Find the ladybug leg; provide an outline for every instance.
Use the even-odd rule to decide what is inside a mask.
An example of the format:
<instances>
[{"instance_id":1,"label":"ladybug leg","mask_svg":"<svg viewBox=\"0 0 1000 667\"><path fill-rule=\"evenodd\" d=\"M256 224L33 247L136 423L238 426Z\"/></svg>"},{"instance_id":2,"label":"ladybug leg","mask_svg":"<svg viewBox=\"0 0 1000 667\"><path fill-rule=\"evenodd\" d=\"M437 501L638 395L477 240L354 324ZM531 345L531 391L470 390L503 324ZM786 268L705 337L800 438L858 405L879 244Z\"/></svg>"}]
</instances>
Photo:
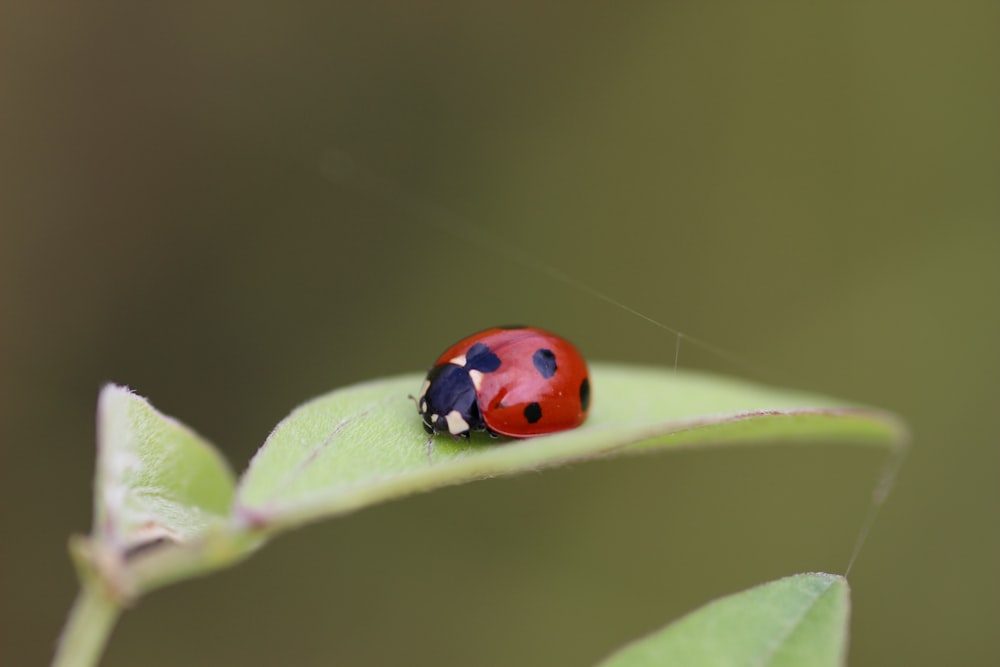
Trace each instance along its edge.
<instances>
[{"instance_id":1,"label":"ladybug leg","mask_svg":"<svg viewBox=\"0 0 1000 667\"><path fill-rule=\"evenodd\" d=\"M427 440L426 447L426 453L428 464L433 464L434 444L434 434L430 433Z\"/></svg>"}]
</instances>

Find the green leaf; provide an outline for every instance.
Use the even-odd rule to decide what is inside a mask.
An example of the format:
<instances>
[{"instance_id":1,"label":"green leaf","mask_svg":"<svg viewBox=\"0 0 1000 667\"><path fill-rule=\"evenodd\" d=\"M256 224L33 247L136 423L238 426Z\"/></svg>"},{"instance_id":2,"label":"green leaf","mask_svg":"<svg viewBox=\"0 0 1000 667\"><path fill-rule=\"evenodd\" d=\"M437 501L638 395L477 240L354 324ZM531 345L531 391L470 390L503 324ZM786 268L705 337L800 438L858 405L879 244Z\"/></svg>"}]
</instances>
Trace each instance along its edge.
<instances>
[{"instance_id":1,"label":"green leaf","mask_svg":"<svg viewBox=\"0 0 1000 667\"><path fill-rule=\"evenodd\" d=\"M613 364L595 364L591 366L592 408L587 423L575 430L522 441L494 440L480 433L467 442L438 436L430 444L408 394L417 393L424 377L416 374L378 380L337 390L304 404L278 425L255 456L238 486L236 507L239 519L265 532L273 532L404 495L479 478L515 473L608 454L649 450L655 448L772 442L791 439L804 443L817 440L888 446L902 442L905 432L900 422L889 414L824 397L698 373Z\"/></svg>"},{"instance_id":2,"label":"green leaf","mask_svg":"<svg viewBox=\"0 0 1000 667\"><path fill-rule=\"evenodd\" d=\"M677 665L687 667L836 667L846 664L849 611L849 587L845 578L829 574L816 573L797 575L771 582L712 602L652 634L633 642L600 663L599 667L657 667Z\"/></svg>"},{"instance_id":3,"label":"green leaf","mask_svg":"<svg viewBox=\"0 0 1000 667\"><path fill-rule=\"evenodd\" d=\"M154 586L228 563L252 551L253 541L230 530L230 518L236 479L223 457L208 442L182 424L156 411L147 401L123 387L108 384L101 392L98 407L98 449L94 496L94 525L90 538L71 541L71 548L83 580L99 579L112 595L125 601Z\"/></svg>"},{"instance_id":4,"label":"green leaf","mask_svg":"<svg viewBox=\"0 0 1000 667\"><path fill-rule=\"evenodd\" d=\"M100 394L98 411L98 446L93 537L120 551L136 549L151 541L185 542L205 532L210 524L223 522L229 514L235 486L234 476L227 463L213 446L182 424L158 412L144 399L119 386L107 385Z\"/></svg>"}]
</instances>

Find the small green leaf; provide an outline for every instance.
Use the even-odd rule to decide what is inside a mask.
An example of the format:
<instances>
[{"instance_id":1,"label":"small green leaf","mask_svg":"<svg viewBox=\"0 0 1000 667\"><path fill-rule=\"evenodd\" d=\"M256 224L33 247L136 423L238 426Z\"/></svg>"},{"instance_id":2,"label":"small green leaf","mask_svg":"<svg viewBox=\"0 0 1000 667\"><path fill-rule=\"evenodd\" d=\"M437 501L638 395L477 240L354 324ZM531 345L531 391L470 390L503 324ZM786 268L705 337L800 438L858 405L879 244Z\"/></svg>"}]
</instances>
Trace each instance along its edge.
<instances>
[{"instance_id":1,"label":"small green leaf","mask_svg":"<svg viewBox=\"0 0 1000 667\"><path fill-rule=\"evenodd\" d=\"M411 375L373 381L338 390L304 404L278 425L255 456L237 489L237 513L246 523L269 533L408 494L475 479L541 468L612 453L647 450L656 447L702 446L721 443L757 443L793 439L797 442L820 440L889 446L903 441L902 425L889 414L824 397L698 373L609 364L593 364L591 370L593 396L591 414L583 427L554 435L520 441L494 440L480 433L467 442L439 436L430 443L408 395L419 391L423 376Z\"/></svg>"},{"instance_id":2,"label":"small green leaf","mask_svg":"<svg viewBox=\"0 0 1000 667\"><path fill-rule=\"evenodd\" d=\"M635 641L600 663L598 667L663 667L676 665L686 667L837 667L845 664L848 638L849 588L846 579L835 575L816 573L791 576L716 600L648 636Z\"/></svg>"},{"instance_id":3,"label":"small green leaf","mask_svg":"<svg viewBox=\"0 0 1000 667\"><path fill-rule=\"evenodd\" d=\"M210 525L223 523L229 515L235 485L234 476L227 463L212 445L180 423L159 413L144 399L119 386L109 385L100 393L98 413L98 447L93 538L100 540L104 547L123 552L139 548L148 543L163 541L183 543L203 534Z\"/></svg>"}]
</instances>

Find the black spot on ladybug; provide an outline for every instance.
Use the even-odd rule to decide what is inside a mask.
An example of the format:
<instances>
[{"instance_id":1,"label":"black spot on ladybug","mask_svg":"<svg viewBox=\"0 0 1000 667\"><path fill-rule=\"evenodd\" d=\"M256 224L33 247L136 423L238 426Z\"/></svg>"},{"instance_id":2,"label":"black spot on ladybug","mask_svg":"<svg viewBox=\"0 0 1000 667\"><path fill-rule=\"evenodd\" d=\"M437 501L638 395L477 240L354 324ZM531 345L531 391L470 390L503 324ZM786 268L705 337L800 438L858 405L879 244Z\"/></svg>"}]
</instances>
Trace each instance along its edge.
<instances>
[{"instance_id":1,"label":"black spot on ladybug","mask_svg":"<svg viewBox=\"0 0 1000 667\"><path fill-rule=\"evenodd\" d=\"M482 343L477 343L470 348L466 354L466 364L465 368L468 370L476 370L485 373L495 372L501 366L501 361L497 355L490 351L489 347Z\"/></svg>"},{"instance_id":2,"label":"black spot on ladybug","mask_svg":"<svg viewBox=\"0 0 1000 667\"><path fill-rule=\"evenodd\" d=\"M542 415L541 406L536 402L532 402L524 408L524 415L528 422L533 424L539 421Z\"/></svg>"},{"instance_id":3,"label":"black spot on ladybug","mask_svg":"<svg viewBox=\"0 0 1000 667\"><path fill-rule=\"evenodd\" d=\"M580 399L583 412L589 410L590 394L589 378L584 378L580 386Z\"/></svg>"},{"instance_id":4,"label":"black spot on ladybug","mask_svg":"<svg viewBox=\"0 0 1000 667\"><path fill-rule=\"evenodd\" d=\"M532 357L533 364L540 374L546 379L550 378L555 374L557 367L554 353L550 350L542 348L536 350Z\"/></svg>"}]
</instances>

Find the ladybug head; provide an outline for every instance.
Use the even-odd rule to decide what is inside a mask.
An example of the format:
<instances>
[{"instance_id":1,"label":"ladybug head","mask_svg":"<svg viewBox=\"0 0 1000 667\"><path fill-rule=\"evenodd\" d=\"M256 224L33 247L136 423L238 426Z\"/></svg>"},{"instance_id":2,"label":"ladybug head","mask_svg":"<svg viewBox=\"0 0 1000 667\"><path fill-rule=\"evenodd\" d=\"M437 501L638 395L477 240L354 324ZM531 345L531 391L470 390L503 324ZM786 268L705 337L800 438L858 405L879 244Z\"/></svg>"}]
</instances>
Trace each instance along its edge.
<instances>
[{"instance_id":1,"label":"ladybug head","mask_svg":"<svg viewBox=\"0 0 1000 667\"><path fill-rule=\"evenodd\" d=\"M432 434L447 432L456 437L469 437L471 430L481 430L485 427L481 417L477 401L476 390L468 370L464 367L446 363L434 367L429 372L417 401L417 406L425 430Z\"/></svg>"}]
</instances>

